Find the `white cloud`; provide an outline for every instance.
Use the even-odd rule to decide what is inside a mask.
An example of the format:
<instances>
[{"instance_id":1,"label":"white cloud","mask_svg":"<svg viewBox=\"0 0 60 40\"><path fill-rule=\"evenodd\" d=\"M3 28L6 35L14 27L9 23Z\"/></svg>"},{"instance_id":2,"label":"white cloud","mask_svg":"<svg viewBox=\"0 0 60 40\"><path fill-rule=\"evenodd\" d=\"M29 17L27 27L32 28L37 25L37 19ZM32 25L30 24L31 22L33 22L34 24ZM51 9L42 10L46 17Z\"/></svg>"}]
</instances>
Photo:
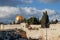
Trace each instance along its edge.
<instances>
[{"instance_id":1,"label":"white cloud","mask_svg":"<svg viewBox=\"0 0 60 40\"><path fill-rule=\"evenodd\" d=\"M57 15L53 15L50 19L51 20L56 20L56 19L60 20L60 15L56 14Z\"/></svg>"},{"instance_id":2,"label":"white cloud","mask_svg":"<svg viewBox=\"0 0 60 40\"><path fill-rule=\"evenodd\" d=\"M0 7L0 18L8 17L9 16L15 14L20 13L20 12L19 8L13 7L8 7L4 6L6 7Z\"/></svg>"},{"instance_id":3,"label":"white cloud","mask_svg":"<svg viewBox=\"0 0 60 40\"><path fill-rule=\"evenodd\" d=\"M51 10L51 9L43 9L43 10L39 10L40 9L34 8L34 7L20 7L19 9L18 7L7 7L8 6L0 7L0 18L3 18L2 21L4 18L9 18L9 17L12 18L18 14L23 15L24 17L30 17L32 15L32 16L40 17L40 19L44 11L47 11L48 15L51 16L50 19L55 19L55 18L59 18L59 16L58 15L55 17L56 11L55 10ZM52 15L52 16L51 16ZM53 16L54 15L54 16ZM5 20L6 20L6 19Z\"/></svg>"},{"instance_id":4,"label":"white cloud","mask_svg":"<svg viewBox=\"0 0 60 40\"><path fill-rule=\"evenodd\" d=\"M35 14L41 14L46 11L47 11L48 15L56 14L55 10L47 9L40 10L36 8L29 7L25 7L21 9L25 11L23 12L27 14L32 14L30 15Z\"/></svg>"},{"instance_id":5,"label":"white cloud","mask_svg":"<svg viewBox=\"0 0 60 40\"><path fill-rule=\"evenodd\" d=\"M60 0L38 0L42 3L55 3L60 2Z\"/></svg>"},{"instance_id":6,"label":"white cloud","mask_svg":"<svg viewBox=\"0 0 60 40\"><path fill-rule=\"evenodd\" d=\"M24 10L22 11L25 13L29 15L30 13L30 15L35 14L37 14L39 12L40 14L40 10L39 10L35 8L29 7L25 7L20 9Z\"/></svg>"},{"instance_id":7,"label":"white cloud","mask_svg":"<svg viewBox=\"0 0 60 40\"><path fill-rule=\"evenodd\" d=\"M33 0L21 0L21 2L29 4L33 3Z\"/></svg>"},{"instance_id":8,"label":"white cloud","mask_svg":"<svg viewBox=\"0 0 60 40\"><path fill-rule=\"evenodd\" d=\"M46 12L47 10L48 15L52 15L56 14L55 10L47 9L40 10L36 8L30 7L20 7L22 8L14 7L8 7L4 6L6 7L0 7L0 18L6 17L12 15L20 14L25 15L32 15L41 16L45 10Z\"/></svg>"},{"instance_id":9,"label":"white cloud","mask_svg":"<svg viewBox=\"0 0 60 40\"><path fill-rule=\"evenodd\" d=\"M56 12L55 10L48 9L44 9L40 11L42 12L42 13L46 11L47 11L48 15L52 15L57 13Z\"/></svg>"}]
</instances>

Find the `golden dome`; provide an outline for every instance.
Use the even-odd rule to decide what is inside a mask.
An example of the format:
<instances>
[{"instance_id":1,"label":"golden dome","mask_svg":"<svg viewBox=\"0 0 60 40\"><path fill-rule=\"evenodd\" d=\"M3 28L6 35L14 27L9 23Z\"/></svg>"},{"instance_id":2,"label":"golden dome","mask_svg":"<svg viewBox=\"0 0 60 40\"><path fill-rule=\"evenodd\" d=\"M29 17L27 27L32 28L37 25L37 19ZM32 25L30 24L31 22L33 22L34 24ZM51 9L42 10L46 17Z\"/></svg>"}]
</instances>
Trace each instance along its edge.
<instances>
[{"instance_id":1,"label":"golden dome","mask_svg":"<svg viewBox=\"0 0 60 40\"><path fill-rule=\"evenodd\" d=\"M17 17L16 15L16 20L19 21L19 20L23 20L23 17L19 15Z\"/></svg>"}]
</instances>

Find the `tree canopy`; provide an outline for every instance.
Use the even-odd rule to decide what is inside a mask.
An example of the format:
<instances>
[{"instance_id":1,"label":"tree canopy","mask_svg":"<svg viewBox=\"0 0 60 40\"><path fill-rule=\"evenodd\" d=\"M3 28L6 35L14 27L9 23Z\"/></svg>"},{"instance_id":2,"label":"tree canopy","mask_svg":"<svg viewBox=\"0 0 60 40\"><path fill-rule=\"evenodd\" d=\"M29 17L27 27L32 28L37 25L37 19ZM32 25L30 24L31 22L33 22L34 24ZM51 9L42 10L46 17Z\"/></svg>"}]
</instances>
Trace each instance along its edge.
<instances>
[{"instance_id":1,"label":"tree canopy","mask_svg":"<svg viewBox=\"0 0 60 40\"><path fill-rule=\"evenodd\" d=\"M29 24L39 24L39 19L37 19L37 18L33 16L34 17L29 18L26 22Z\"/></svg>"}]
</instances>

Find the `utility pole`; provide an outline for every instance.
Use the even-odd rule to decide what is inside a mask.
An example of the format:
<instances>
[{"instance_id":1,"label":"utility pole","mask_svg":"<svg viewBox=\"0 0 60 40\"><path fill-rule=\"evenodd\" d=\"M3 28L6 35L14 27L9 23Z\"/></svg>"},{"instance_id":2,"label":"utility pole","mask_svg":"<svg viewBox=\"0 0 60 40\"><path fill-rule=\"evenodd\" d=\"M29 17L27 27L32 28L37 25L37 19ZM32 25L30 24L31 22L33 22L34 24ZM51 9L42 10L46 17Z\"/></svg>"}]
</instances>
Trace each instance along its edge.
<instances>
[{"instance_id":1,"label":"utility pole","mask_svg":"<svg viewBox=\"0 0 60 40\"><path fill-rule=\"evenodd\" d=\"M47 27L46 30L46 40L48 40L47 37Z\"/></svg>"}]
</instances>

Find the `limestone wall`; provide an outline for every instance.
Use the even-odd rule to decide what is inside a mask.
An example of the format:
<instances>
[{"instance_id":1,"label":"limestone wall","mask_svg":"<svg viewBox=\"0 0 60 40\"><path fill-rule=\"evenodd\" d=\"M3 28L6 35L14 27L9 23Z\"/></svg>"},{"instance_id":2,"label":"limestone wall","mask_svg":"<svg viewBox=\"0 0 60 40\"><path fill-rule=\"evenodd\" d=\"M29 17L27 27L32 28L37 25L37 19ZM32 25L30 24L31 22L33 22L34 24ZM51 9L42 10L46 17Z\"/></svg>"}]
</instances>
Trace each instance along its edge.
<instances>
[{"instance_id":1,"label":"limestone wall","mask_svg":"<svg viewBox=\"0 0 60 40\"><path fill-rule=\"evenodd\" d=\"M8 29L16 29L14 28L23 29L25 31L26 31L28 39L29 38L33 38L38 39L38 38L43 40L47 40L45 39L50 40L60 40L60 24L52 24L51 23L50 28L45 29L47 28L39 28L42 26L40 25L31 25L31 27L37 27L38 26L39 29L37 30L30 30L25 27L27 25L25 24L20 24L18 25L0 25L0 30L1 30L5 29L3 30ZM46 37L47 37L47 38L46 39Z\"/></svg>"},{"instance_id":2,"label":"limestone wall","mask_svg":"<svg viewBox=\"0 0 60 40\"><path fill-rule=\"evenodd\" d=\"M11 29L15 29L15 28L19 29L23 27L25 27L26 24L24 23L20 24L18 24L8 25L10 24L6 25L1 24L0 26L0 30L4 30Z\"/></svg>"},{"instance_id":3,"label":"limestone wall","mask_svg":"<svg viewBox=\"0 0 60 40\"><path fill-rule=\"evenodd\" d=\"M27 33L28 39L29 37L38 39L39 38L43 40L47 40L45 39L50 40L60 40L60 24L52 24L51 23L50 28L39 28L39 30L30 30L26 31Z\"/></svg>"}]
</instances>

